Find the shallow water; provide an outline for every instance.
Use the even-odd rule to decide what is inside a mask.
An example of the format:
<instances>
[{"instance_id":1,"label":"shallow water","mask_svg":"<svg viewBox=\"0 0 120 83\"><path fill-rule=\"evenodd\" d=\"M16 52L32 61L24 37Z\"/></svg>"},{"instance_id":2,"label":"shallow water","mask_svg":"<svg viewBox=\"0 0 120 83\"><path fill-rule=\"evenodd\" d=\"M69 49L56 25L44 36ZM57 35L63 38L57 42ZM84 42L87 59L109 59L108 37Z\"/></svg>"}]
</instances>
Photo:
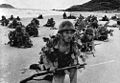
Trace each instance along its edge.
<instances>
[{"instance_id":1,"label":"shallow water","mask_svg":"<svg viewBox=\"0 0 120 83\"><path fill-rule=\"evenodd\" d=\"M2 12L0 15L0 16L5 15L6 17L10 17L10 15L14 15L16 18L16 16L25 17L36 17L40 15L41 13L43 16L54 15L62 15L63 12L59 12L48 10L42 10L28 9L10 9L0 8L0 12Z\"/></svg>"},{"instance_id":2,"label":"shallow water","mask_svg":"<svg viewBox=\"0 0 120 83\"><path fill-rule=\"evenodd\" d=\"M35 9L37 10L33 9L12 9L0 8L0 17L3 15L7 16L5 17L10 17L10 15L18 16L23 17L36 17L40 15L41 13L43 16L54 15L61 15L64 13L62 11L58 11L46 10L41 10ZM112 13L98 12L67 12L66 11L67 15L73 14L71 15L79 16L79 14L81 14L86 17L90 15L94 15L98 17L103 17L101 16L108 15L106 16L110 17L116 14L118 16L120 16L120 14L118 13Z\"/></svg>"}]
</instances>

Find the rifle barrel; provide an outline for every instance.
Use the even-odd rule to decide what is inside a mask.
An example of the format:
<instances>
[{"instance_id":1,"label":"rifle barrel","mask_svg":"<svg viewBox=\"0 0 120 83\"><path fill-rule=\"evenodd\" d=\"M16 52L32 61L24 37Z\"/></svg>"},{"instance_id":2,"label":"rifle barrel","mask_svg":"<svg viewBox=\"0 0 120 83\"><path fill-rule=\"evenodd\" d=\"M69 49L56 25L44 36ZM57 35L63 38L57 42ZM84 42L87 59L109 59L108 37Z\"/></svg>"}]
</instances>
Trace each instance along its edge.
<instances>
[{"instance_id":1,"label":"rifle barrel","mask_svg":"<svg viewBox=\"0 0 120 83\"><path fill-rule=\"evenodd\" d=\"M19 82L21 83L25 83L30 80L31 80L35 77L43 75L50 73L54 73L52 70L51 71L47 71L40 73L35 74ZM87 64L80 64L82 65L75 65L73 66L60 68L56 69L56 71L60 71L65 70L76 68L76 66L78 66L78 68L85 68L83 67Z\"/></svg>"}]
</instances>

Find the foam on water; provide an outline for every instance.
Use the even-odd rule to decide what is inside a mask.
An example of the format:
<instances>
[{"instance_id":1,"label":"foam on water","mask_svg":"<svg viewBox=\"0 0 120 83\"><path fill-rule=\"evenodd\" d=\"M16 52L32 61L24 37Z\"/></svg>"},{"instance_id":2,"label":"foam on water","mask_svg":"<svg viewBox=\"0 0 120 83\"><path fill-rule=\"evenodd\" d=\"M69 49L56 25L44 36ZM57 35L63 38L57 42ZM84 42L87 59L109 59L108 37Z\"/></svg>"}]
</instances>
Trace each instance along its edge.
<instances>
[{"instance_id":1,"label":"foam on water","mask_svg":"<svg viewBox=\"0 0 120 83\"><path fill-rule=\"evenodd\" d=\"M14 15L16 18L16 16L25 17L36 17L40 15L41 13L43 16L52 15L62 15L63 13L64 12L59 12L48 10L42 10L28 9L11 9L1 8L0 11L1 12L3 13L0 13L0 16L5 15L6 17L10 17L10 15Z\"/></svg>"}]
</instances>

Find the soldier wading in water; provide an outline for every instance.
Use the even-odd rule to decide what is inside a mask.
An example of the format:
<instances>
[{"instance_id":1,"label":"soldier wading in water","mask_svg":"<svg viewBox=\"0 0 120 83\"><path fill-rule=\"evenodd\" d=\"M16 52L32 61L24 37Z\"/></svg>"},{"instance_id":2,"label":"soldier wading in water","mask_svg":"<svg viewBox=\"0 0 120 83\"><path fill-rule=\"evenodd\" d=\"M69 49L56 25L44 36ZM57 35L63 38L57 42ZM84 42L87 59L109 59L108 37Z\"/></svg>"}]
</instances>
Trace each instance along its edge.
<instances>
[{"instance_id":1,"label":"soldier wading in water","mask_svg":"<svg viewBox=\"0 0 120 83\"><path fill-rule=\"evenodd\" d=\"M46 43L46 46L45 46L41 49L40 64L44 64L47 69L54 70L57 68L61 68L69 66L71 66L79 64L78 61L78 57L80 54L80 52L78 48L78 44L75 42L73 37L75 32L75 30L73 24L69 21L65 21L61 23L59 27L58 33L55 38L51 39L48 45ZM54 72L53 82L50 83L64 83L65 75L66 74L65 71ZM77 68L75 68L67 70L69 73L70 83L77 83Z\"/></svg>"}]
</instances>

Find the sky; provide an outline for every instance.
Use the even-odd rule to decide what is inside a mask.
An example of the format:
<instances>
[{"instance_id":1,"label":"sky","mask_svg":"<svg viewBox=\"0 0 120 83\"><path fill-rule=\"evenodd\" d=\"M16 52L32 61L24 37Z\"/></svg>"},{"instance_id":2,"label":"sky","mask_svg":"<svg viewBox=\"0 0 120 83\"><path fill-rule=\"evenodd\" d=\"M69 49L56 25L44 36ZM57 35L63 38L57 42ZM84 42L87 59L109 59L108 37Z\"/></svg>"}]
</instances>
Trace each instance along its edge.
<instances>
[{"instance_id":1,"label":"sky","mask_svg":"<svg viewBox=\"0 0 120 83\"><path fill-rule=\"evenodd\" d=\"M17 8L22 8L37 9L63 9L68 8L74 5L79 5L87 2L91 0L0 0L0 4L7 3L12 5Z\"/></svg>"}]
</instances>

